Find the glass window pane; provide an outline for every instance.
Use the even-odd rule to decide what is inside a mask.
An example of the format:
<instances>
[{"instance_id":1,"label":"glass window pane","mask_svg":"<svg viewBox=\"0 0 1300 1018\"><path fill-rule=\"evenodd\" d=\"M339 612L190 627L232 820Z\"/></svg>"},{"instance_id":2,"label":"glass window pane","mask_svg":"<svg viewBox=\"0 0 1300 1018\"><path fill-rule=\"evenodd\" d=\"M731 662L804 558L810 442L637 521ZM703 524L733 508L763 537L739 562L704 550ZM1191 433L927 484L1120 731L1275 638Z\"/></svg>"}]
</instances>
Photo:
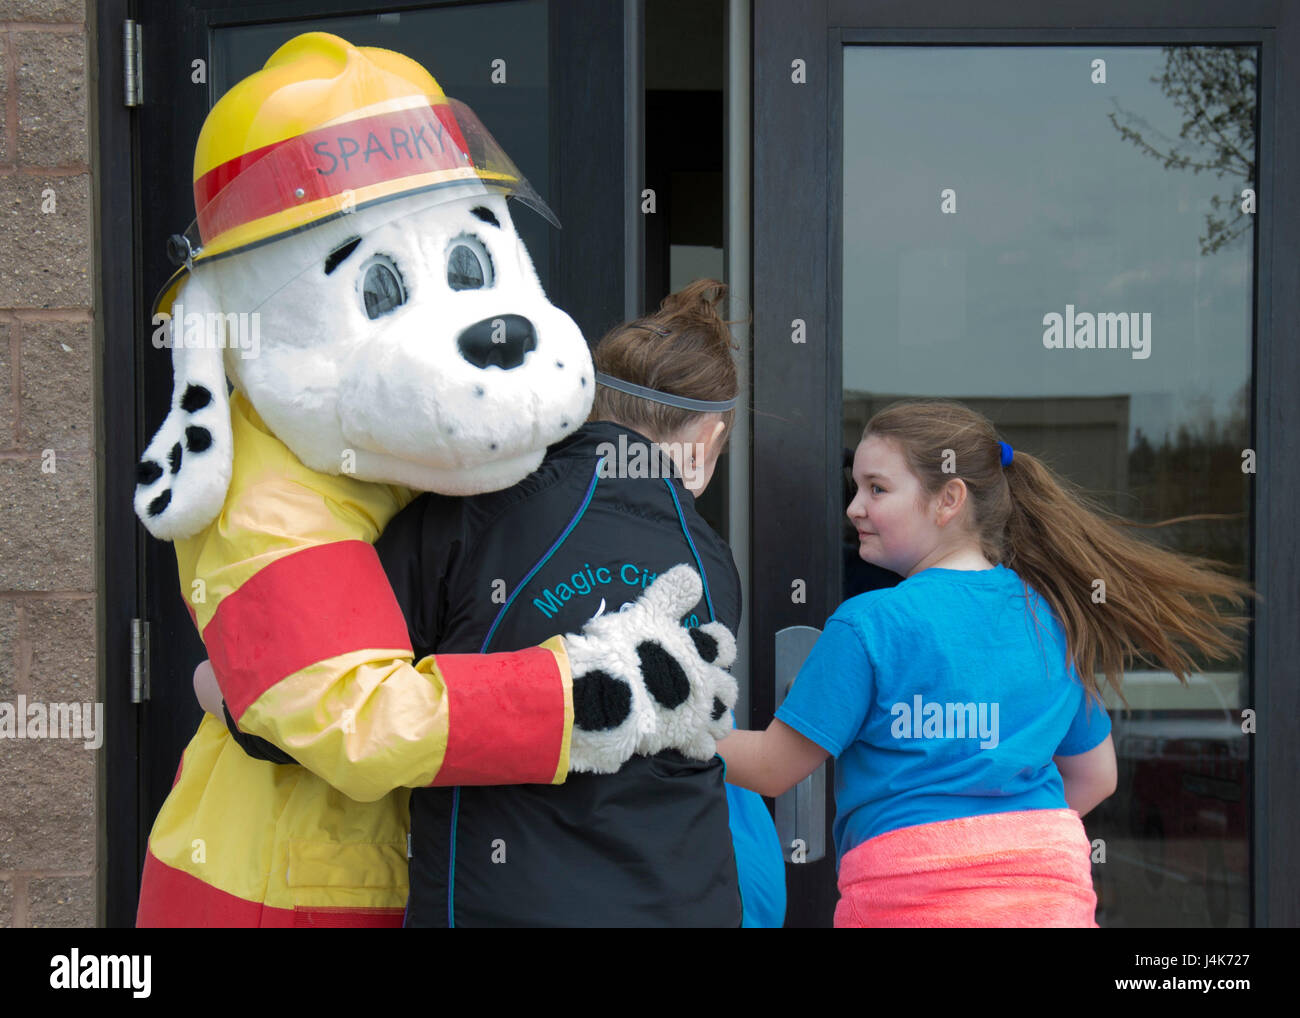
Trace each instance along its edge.
<instances>
[{"instance_id":1,"label":"glass window pane","mask_svg":"<svg viewBox=\"0 0 1300 1018\"><path fill-rule=\"evenodd\" d=\"M1249 477L1242 472L1250 421L1254 215L1242 208L1255 184L1256 49L1238 47L967 47L849 46L843 53L843 444L852 449L871 414L898 397L937 396L958 399L989 417L1010 444L1035 454L1119 513L1143 524L1201 512L1222 517L1141 531L1143 537L1189 553L1221 560L1245 578L1249 570ZM1120 767L1120 789L1085 820L1091 838L1103 840L1106 861L1094 863L1101 926L1247 925L1249 919L1248 738L1241 733L1240 710L1252 702L1243 646L1235 661L1207 662L1186 688L1169 674L1135 669L1124 677L1131 713L1109 698ZM844 552L845 597L893 580L858 563L852 534Z\"/></svg>"}]
</instances>

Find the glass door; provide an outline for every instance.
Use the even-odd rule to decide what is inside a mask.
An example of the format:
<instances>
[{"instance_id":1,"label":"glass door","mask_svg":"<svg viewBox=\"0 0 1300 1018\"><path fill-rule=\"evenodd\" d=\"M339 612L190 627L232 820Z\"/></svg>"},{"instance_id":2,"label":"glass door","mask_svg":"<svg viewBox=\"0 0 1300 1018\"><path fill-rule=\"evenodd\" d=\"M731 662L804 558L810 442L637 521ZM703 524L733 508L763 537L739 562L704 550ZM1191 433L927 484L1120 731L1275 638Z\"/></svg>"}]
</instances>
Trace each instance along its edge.
<instances>
[{"instance_id":1,"label":"glass door","mask_svg":"<svg viewBox=\"0 0 1300 1018\"><path fill-rule=\"evenodd\" d=\"M1250 474L1241 469L1251 438L1258 48L1250 46L848 46L843 48L840 248L841 420L845 447L855 446L871 414L901 396L953 398L985 414L1014 449L1029 451L1123 517L1144 523L1204 513L1216 515L1141 533L1168 548L1224 561L1240 578L1251 578ZM1107 696L1120 770L1119 791L1086 817L1102 926L1242 926L1250 924L1250 735L1243 733L1241 711L1254 703L1245 642L1231 661L1208 662L1186 689L1169 673L1139 669L1124 675L1130 713L1113 693ZM844 598L880 584L848 567L841 578Z\"/></svg>"},{"instance_id":2,"label":"glass door","mask_svg":"<svg viewBox=\"0 0 1300 1018\"><path fill-rule=\"evenodd\" d=\"M1273 263L1299 241L1282 208L1262 202L1282 149L1271 133L1282 64L1271 25L1241 25L1232 5L1205 0L1186 9L1146 1L1092 4L1084 19L995 0L976 9L942 0L892 10L886 26L874 4L754 0L753 266L754 332L751 671L754 726L765 725L778 701L779 632L822 625L844 599L898 579L862 562L846 528L846 458L873 412L901 397L955 398L989 417L1008 442L1039 457L1135 525L1207 515L1138 531L1147 540L1223 563L1260 592L1254 626L1229 661L1202 661L1187 687L1160 671L1135 666L1124 678L1129 707L1108 699L1120 769L1118 792L1086 817L1101 926L1285 926L1294 912L1294 772L1286 747L1295 727L1295 576L1274 567L1297 547L1288 509L1298 481L1290 434L1273 421L1289 403L1300 367L1274 322L1296 299L1270 284ZM789 926L829 926L835 902L833 767L825 783L824 858L788 859ZM1265 708L1283 727L1261 735L1256 722Z\"/></svg>"}]
</instances>

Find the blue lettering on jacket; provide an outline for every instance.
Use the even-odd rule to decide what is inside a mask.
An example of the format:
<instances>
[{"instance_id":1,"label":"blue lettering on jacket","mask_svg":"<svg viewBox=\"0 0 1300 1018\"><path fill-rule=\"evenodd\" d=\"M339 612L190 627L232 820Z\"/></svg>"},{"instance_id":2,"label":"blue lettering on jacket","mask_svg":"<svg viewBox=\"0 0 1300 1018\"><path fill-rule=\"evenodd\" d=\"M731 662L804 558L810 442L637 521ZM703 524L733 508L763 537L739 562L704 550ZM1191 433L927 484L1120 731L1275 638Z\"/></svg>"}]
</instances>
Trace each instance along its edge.
<instances>
[{"instance_id":1,"label":"blue lettering on jacket","mask_svg":"<svg viewBox=\"0 0 1300 1018\"><path fill-rule=\"evenodd\" d=\"M602 566L594 569L586 562L581 568L541 589L541 594L532 600L532 605L548 619L552 618L563 605L575 597L585 597L598 592L598 588L612 584L616 575L610 568ZM624 587L633 587L643 590L656 579L657 573L633 562L627 562L617 570L617 576Z\"/></svg>"}]
</instances>

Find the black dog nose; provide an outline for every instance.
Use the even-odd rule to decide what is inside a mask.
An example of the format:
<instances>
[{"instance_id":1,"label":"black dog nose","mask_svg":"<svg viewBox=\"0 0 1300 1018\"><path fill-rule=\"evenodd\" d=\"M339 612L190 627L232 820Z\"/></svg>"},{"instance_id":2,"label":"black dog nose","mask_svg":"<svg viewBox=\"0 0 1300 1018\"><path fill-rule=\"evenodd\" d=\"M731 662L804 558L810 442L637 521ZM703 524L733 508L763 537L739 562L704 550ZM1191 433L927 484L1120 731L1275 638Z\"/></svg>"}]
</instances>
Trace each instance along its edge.
<instances>
[{"instance_id":1,"label":"black dog nose","mask_svg":"<svg viewBox=\"0 0 1300 1018\"><path fill-rule=\"evenodd\" d=\"M537 345L535 332L532 323L528 319L518 315L508 314L482 320L466 328L458 337L458 349L466 360L477 367L484 368L493 365L509 370L521 365L527 353L535 349Z\"/></svg>"}]
</instances>

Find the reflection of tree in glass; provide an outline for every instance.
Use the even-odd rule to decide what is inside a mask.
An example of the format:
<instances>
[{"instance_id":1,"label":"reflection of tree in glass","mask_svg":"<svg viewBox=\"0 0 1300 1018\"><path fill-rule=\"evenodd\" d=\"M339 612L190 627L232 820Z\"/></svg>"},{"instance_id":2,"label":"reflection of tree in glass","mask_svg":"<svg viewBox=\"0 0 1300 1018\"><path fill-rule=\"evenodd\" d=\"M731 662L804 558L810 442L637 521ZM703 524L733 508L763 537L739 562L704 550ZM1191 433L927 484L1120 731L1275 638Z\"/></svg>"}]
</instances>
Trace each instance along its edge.
<instances>
[{"instance_id":1,"label":"reflection of tree in glass","mask_svg":"<svg viewBox=\"0 0 1300 1018\"><path fill-rule=\"evenodd\" d=\"M1201 422L1180 425L1173 437L1166 433L1157 445L1139 429L1129 456L1129 492L1135 507L1129 516L1135 525L1146 527L1158 519L1170 522L1143 531L1145 537L1170 549L1215 560L1228 566L1234 576L1249 579L1249 480L1242 472L1242 454L1249 444L1249 385L1243 385L1236 393L1226 420L1207 415Z\"/></svg>"},{"instance_id":2,"label":"reflection of tree in glass","mask_svg":"<svg viewBox=\"0 0 1300 1018\"><path fill-rule=\"evenodd\" d=\"M1255 133L1257 58L1255 48L1245 47L1164 46L1166 62L1163 74L1152 79L1185 117L1177 140L1166 137L1138 116L1119 109L1126 123L1121 124L1114 111L1107 116L1124 139L1133 142L1142 152L1163 161L1164 168L1214 172L1220 178L1228 175L1242 179L1245 187L1255 187ZM1250 231L1252 215L1242 211L1239 188L1226 197L1215 195L1210 199L1213 211L1206 214L1207 232L1200 239L1202 255L1211 253ZM1129 124L1137 124L1155 139L1154 143ZM1195 151L1190 156L1185 149L1190 146ZM1232 215L1217 216L1221 210Z\"/></svg>"}]
</instances>

